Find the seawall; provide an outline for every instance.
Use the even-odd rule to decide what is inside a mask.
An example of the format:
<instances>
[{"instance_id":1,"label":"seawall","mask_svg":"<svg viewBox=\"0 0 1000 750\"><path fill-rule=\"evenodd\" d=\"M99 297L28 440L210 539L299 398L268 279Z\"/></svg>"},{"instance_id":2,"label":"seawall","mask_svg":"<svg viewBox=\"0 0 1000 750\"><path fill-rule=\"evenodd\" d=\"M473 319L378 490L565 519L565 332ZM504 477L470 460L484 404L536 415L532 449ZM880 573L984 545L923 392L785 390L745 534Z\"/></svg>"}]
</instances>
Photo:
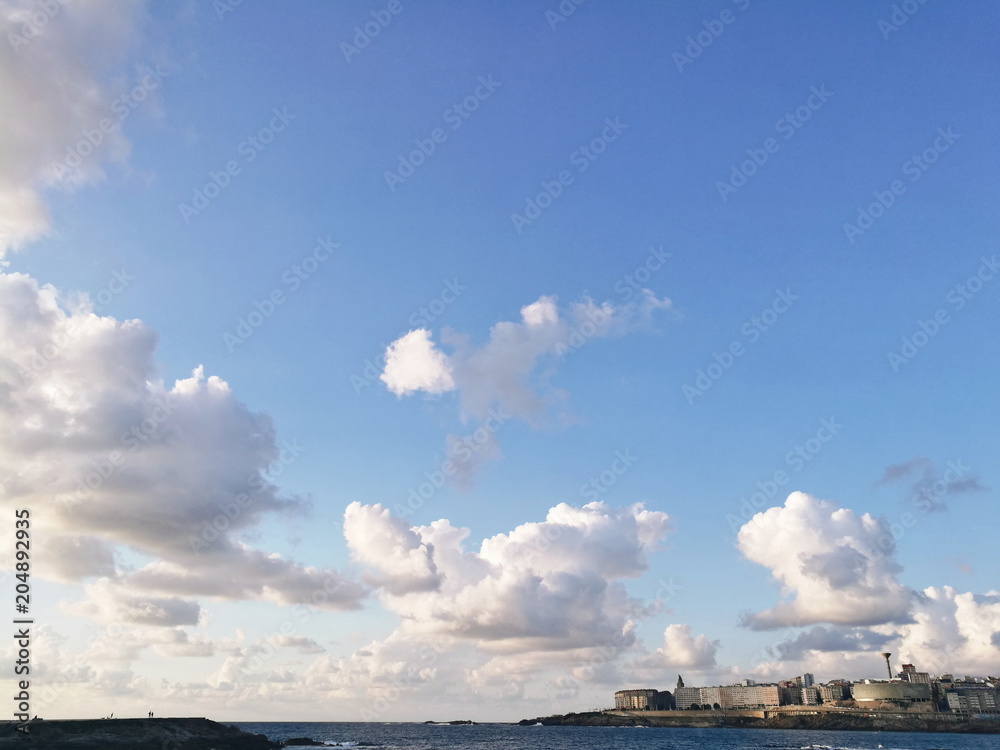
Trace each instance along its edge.
<instances>
[{"instance_id":1,"label":"seawall","mask_svg":"<svg viewBox=\"0 0 1000 750\"><path fill-rule=\"evenodd\" d=\"M571 714L522 720L521 725L541 724L546 725L678 727L708 728L729 727L775 729L815 729L845 731L942 732L996 734L1000 733L1000 722L946 713L918 713L871 711L776 711L748 710L744 711L612 711Z\"/></svg>"}]
</instances>

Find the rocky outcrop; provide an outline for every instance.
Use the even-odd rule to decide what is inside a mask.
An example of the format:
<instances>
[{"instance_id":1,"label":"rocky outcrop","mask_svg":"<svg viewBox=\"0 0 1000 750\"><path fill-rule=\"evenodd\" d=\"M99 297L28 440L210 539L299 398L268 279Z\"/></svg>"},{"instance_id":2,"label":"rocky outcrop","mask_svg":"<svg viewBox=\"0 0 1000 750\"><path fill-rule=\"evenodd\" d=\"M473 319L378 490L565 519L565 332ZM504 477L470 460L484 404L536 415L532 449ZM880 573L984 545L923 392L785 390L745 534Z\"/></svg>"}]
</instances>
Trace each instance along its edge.
<instances>
[{"instance_id":1,"label":"rocky outcrop","mask_svg":"<svg viewBox=\"0 0 1000 750\"><path fill-rule=\"evenodd\" d=\"M599 712L589 712L585 713L574 713L523 720L517 723L522 726L544 725L601 726L654 726L650 720L645 717L622 716Z\"/></svg>"},{"instance_id":2,"label":"rocky outcrop","mask_svg":"<svg viewBox=\"0 0 1000 750\"><path fill-rule=\"evenodd\" d=\"M149 719L51 720L36 720L22 726L27 732L17 731L18 725L11 723L0 728L0 749L13 748L55 750L122 749L137 750L276 750L282 746L270 741L263 735L254 735L202 718Z\"/></svg>"}]
</instances>

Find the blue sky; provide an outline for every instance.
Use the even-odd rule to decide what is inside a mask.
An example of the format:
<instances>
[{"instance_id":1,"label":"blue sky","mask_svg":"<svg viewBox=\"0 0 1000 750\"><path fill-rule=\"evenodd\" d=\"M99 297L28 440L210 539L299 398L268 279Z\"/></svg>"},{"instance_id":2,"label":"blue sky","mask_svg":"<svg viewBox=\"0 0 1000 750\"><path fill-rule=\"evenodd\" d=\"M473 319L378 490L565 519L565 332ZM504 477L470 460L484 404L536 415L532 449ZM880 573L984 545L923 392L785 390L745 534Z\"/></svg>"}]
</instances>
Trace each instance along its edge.
<instances>
[{"instance_id":1,"label":"blue sky","mask_svg":"<svg viewBox=\"0 0 1000 750\"><path fill-rule=\"evenodd\" d=\"M307 568L333 570L358 591L336 606L319 607L268 669L234 678L292 611L300 593L218 591L149 577L163 561L206 576L204 559L172 557L128 529L163 509L118 490L134 463L96 491L108 512L59 511L54 460L21 481L7 483L5 505L30 508L61 535L86 519L100 565L47 573L42 559L36 588L55 645L97 664L87 639L118 622L134 629L135 651L104 662L115 676L95 680L125 707L201 701L221 718L359 718L347 701L337 717L321 703L347 689L334 676L352 674L356 690L383 695L388 665L414 662L403 645L456 637L431 678L402 687L400 718L424 718L437 705L475 718L522 718L543 700L553 711L606 703L615 687L673 683L679 671L713 683L815 672L820 679L877 675L871 655L827 647L779 659L778 644L820 627L830 643L847 636L884 639L906 659L921 660L948 642L938 671L1000 671L995 528L997 109L987 85L997 78L997 11L990 3L916 4L900 24L899 3L78 3L33 21L34 3L5 3L4 35L38 29L3 48L5 173L0 177L8 301L16 289L53 285L62 307L96 332L98 318L74 307L73 290L90 294L90 312L118 321L139 320L148 340L119 328L94 351L120 369L62 356L43 378L106 389L73 424L91 421L105 443L32 442L9 429L4 475L19 475L25 456L72 456L84 473L161 390L204 370L175 394L191 410L183 430L147 463L182 476L194 454L211 467L171 497L195 529L238 491L245 470L271 477L267 506L256 505L226 533L226 544L281 556L293 578ZM519 601L538 631L476 630L477 593L445 592L441 531L411 532L446 518L473 552L555 527L567 532L540 553L551 569L499 555L493 575L560 576L606 582L599 596L581 583L571 605L601 612L591 634L636 627L638 635L596 671L580 671L588 648L545 621L545 602ZM448 437L478 434L486 439L461 482L448 482L401 520L399 509L450 455ZM53 179L52 167L107 115L118 125L78 167ZM164 611L188 613L139 622L123 612L147 597ZM227 382L231 397L211 415L193 394ZM897 525L888 555L864 557L864 546ZM543 526L550 507L605 504ZM577 348L570 335L602 308L607 316ZM227 563L234 581L254 575L243 552ZM585 571L575 568L573 544L599 550ZM30 340L9 340L10 363L32 353ZM70 715L88 705L55 700L45 714ZM5 330L34 330L7 304ZM500 429L484 427L485 407L505 411ZM310 687L293 701L283 674ZM436 679L460 686L439 703ZM793 614L757 617L787 600ZM199 643L183 656L163 643Z\"/></svg>"}]
</instances>

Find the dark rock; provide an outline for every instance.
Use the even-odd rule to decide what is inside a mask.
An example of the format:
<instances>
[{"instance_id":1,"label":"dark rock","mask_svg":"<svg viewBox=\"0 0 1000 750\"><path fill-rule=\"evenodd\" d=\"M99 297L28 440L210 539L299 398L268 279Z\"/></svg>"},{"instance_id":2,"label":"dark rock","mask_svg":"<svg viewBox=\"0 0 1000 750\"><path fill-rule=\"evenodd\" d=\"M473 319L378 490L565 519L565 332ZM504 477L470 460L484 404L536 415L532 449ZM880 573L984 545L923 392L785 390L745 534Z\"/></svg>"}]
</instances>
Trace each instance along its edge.
<instances>
[{"instance_id":1,"label":"dark rock","mask_svg":"<svg viewBox=\"0 0 1000 750\"><path fill-rule=\"evenodd\" d=\"M0 730L0 749L36 747L48 750L88 749L105 750L279 750L282 745L269 741L265 735L253 735L203 718L63 720L32 721L23 726L27 733L15 732L16 726L12 724Z\"/></svg>"}]
</instances>

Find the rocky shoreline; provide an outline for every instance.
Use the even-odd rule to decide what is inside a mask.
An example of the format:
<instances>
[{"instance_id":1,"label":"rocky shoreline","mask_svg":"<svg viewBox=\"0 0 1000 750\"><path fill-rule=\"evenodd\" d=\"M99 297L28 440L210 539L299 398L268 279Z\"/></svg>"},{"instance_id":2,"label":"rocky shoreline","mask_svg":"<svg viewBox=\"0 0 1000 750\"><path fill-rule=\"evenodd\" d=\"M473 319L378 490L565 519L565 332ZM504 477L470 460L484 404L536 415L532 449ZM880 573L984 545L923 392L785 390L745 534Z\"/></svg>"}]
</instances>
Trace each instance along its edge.
<instances>
[{"instance_id":1,"label":"rocky shoreline","mask_svg":"<svg viewBox=\"0 0 1000 750\"><path fill-rule=\"evenodd\" d=\"M713 728L803 729L808 730L934 732L992 734L1000 733L1000 721L964 718L957 720L951 716L939 714L915 714L879 713L863 714L832 712L805 713L795 712L776 713L765 718L749 715L722 714L706 711L692 712L676 711L672 712L598 712L574 713L521 720L518 725L623 726Z\"/></svg>"},{"instance_id":2,"label":"rocky shoreline","mask_svg":"<svg viewBox=\"0 0 1000 750\"><path fill-rule=\"evenodd\" d=\"M272 742L263 735L255 735L203 718L155 718L149 719L49 720L35 720L22 725L12 722L0 728L0 749L13 748L43 748L47 750L89 749L112 750L118 748L132 750L276 750L284 745Z\"/></svg>"}]
</instances>

